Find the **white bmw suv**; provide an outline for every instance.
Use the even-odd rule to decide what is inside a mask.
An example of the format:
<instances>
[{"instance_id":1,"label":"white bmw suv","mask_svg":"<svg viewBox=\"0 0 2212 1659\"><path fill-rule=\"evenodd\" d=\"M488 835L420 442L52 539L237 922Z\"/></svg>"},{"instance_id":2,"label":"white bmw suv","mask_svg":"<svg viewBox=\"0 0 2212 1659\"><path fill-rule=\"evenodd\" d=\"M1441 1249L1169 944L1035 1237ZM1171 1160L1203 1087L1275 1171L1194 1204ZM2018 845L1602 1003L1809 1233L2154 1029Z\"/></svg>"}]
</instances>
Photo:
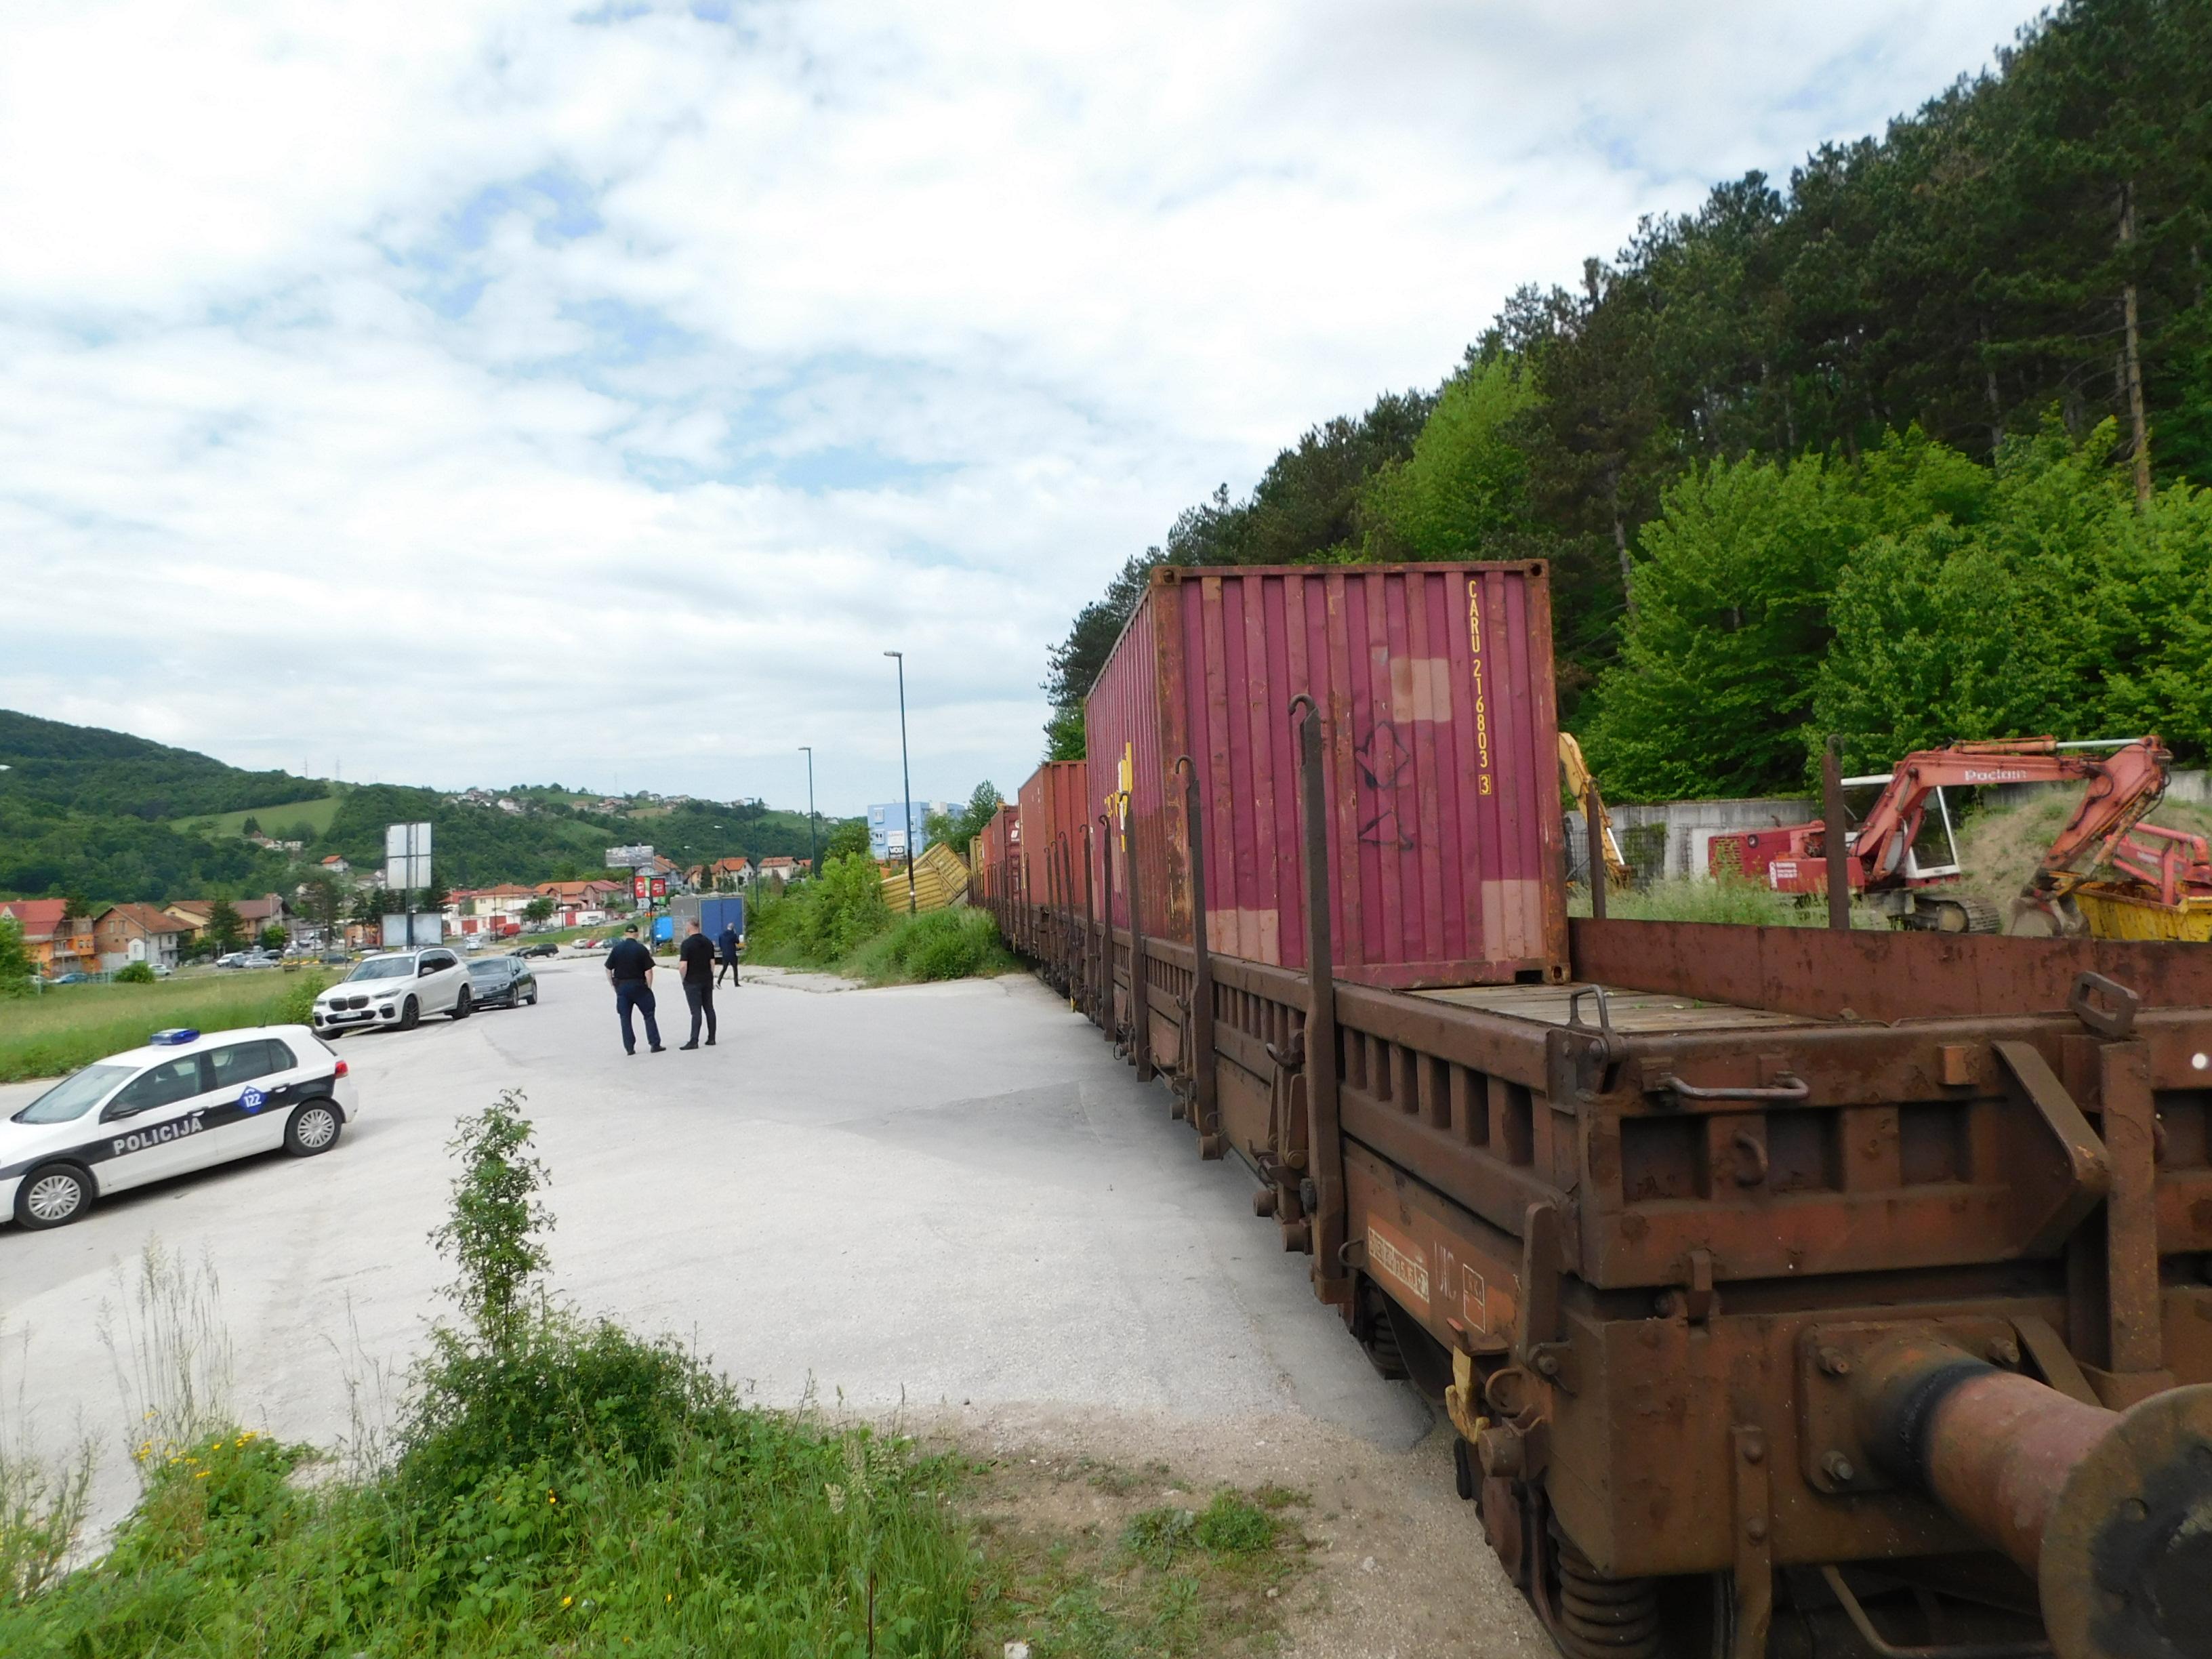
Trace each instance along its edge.
<instances>
[{"instance_id":1,"label":"white bmw suv","mask_svg":"<svg viewBox=\"0 0 2212 1659\"><path fill-rule=\"evenodd\" d=\"M471 981L467 967L453 951L441 946L369 956L356 965L347 979L319 994L312 1015L314 1031L325 1037L373 1026L412 1030L425 1014L443 1013L458 1021L471 1012Z\"/></svg>"},{"instance_id":2,"label":"white bmw suv","mask_svg":"<svg viewBox=\"0 0 2212 1659\"><path fill-rule=\"evenodd\" d=\"M108 1056L81 1069L0 1123L0 1215L33 1230L81 1219L100 1196L227 1161L280 1149L303 1158L329 1151L360 1109L347 1065L303 1026L281 1025L202 1034L191 1029L160 1032L150 1045Z\"/></svg>"}]
</instances>

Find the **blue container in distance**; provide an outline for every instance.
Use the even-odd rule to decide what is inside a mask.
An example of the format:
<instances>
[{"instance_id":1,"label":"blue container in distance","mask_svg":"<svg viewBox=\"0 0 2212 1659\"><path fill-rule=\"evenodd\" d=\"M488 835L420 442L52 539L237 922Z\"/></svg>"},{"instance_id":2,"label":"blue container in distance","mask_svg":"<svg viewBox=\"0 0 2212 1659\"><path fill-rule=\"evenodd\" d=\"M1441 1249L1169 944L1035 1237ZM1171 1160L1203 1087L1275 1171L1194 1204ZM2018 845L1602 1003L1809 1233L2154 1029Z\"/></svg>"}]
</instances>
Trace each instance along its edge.
<instances>
[{"instance_id":1,"label":"blue container in distance","mask_svg":"<svg viewBox=\"0 0 2212 1659\"><path fill-rule=\"evenodd\" d=\"M745 902L743 894L705 897L701 900L701 918L702 932L710 940L718 941L725 926L732 927L742 939L745 931Z\"/></svg>"}]
</instances>

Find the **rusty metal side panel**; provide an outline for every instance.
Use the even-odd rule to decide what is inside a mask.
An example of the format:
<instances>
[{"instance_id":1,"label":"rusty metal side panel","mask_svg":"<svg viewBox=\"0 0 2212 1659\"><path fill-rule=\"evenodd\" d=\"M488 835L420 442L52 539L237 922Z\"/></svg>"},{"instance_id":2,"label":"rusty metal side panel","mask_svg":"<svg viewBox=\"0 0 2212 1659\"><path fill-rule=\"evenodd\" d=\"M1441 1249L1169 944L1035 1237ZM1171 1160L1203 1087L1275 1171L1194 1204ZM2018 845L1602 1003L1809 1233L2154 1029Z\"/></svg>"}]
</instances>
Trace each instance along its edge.
<instances>
[{"instance_id":1,"label":"rusty metal side panel","mask_svg":"<svg viewBox=\"0 0 2212 1659\"><path fill-rule=\"evenodd\" d=\"M1153 629L1148 641L1161 654L1162 720L1198 769L1207 846L1209 935L1218 953L1295 969L1305 962L1293 697L1307 692L1320 704L1331 813L1332 930L1339 974L1354 982L1403 986L1474 982L1563 969L1566 933L1559 860L1548 596L1540 564L1163 570L1146 600L1179 597L1179 639ZM1119 649L1145 648L1134 623ZM1180 898L1180 858L1167 872Z\"/></svg>"},{"instance_id":2,"label":"rusty metal side panel","mask_svg":"<svg viewBox=\"0 0 2212 1659\"><path fill-rule=\"evenodd\" d=\"M1170 867L1171 853L1165 773L1176 757L1164 753L1162 686L1162 637L1171 633L1172 596L1155 575L1085 701L1086 748L1093 811L1104 811L1106 796L1125 791L1129 794L1127 840L1115 848L1110 913L1115 927L1128 927L1130 842L1139 865L1136 879L1145 910L1142 927L1149 937L1166 936L1168 897L1181 883Z\"/></svg>"},{"instance_id":3,"label":"rusty metal side panel","mask_svg":"<svg viewBox=\"0 0 2212 1659\"><path fill-rule=\"evenodd\" d=\"M2088 939L2054 940L1981 936L1577 919L1571 926L1571 957L1577 977L1601 983L1814 1016L1881 1022L2061 1012L2081 973L2096 972L2127 987L2152 1007L2212 1007L2212 951L2193 944Z\"/></svg>"},{"instance_id":4,"label":"rusty metal side panel","mask_svg":"<svg viewBox=\"0 0 2212 1659\"><path fill-rule=\"evenodd\" d=\"M1044 849L1049 842L1049 828L1047 821L1045 771L1042 767L1022 783L1017 793L1017 805L1023 832L1020 837L1021 881L1025 901L1032 904L1042 902L1046 892Z\"/></svg>"},{"instance_id":5,"label":"rusty metal side panel","mask_svg":"<svg viewBox=\"0 0 2212 1659\"><path fill-rule=\"evenodd\" d=\"M1019 787L1018 794L1024 889L1030 903L1067 908L1067 899L1058 892L1060 878L1056 860L1064 837L1073 836L1066 866L1079 879L1082 860L1080 825L1089 791L1087 763L1083 762L1048 762Z\"/></svg>"}]
</instances>

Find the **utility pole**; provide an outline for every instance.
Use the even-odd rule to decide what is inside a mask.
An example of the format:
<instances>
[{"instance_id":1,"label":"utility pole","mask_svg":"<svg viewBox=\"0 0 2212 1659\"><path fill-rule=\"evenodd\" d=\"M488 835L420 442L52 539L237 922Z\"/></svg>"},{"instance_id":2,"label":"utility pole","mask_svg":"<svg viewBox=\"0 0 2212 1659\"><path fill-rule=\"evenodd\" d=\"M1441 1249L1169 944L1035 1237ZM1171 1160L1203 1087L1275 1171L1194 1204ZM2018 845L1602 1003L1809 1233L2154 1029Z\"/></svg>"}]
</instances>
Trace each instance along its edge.
<instances>
[{"instance_id":1,"label":"utility pole","mask_svg":"<svg viewBox=\"0 0 2212 1659\"><path fill-rule=\"evenodd\" d=\"M817 874L817 854L816 832L816 821L812 758L813 750L811 745L799 745L800 749L806 756L808 785L810 849L808 872L811 880Z\"/></svg>"},{"instance_id":2,"label":"utility pole","mask_svg":"<svg viewBox=\"0 0 2212 1659\"><path fill-rule=\"evenodd\" d=\"M897 659L902 750L902 805L907 882L909 897L909 915L915 914L918 908L915 894L913 842L915 838L911 806L910 776L908 767L905 708L903 692L903 653L899 651L885 651L884 655Z\"/></svg>"}]
</instances>

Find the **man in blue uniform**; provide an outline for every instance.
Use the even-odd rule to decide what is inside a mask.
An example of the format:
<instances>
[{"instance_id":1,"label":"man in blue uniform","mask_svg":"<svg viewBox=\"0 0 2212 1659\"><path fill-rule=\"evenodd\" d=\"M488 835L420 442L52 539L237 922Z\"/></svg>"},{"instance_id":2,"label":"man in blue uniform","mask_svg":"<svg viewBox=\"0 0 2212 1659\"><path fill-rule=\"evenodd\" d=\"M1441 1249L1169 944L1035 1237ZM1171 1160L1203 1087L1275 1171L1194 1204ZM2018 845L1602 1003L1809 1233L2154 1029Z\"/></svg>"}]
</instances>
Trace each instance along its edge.
<instances>
[{"instance_id":1,"label":"man in blue uniform","mask_svg":"<svg viewBox=\"0 0 2212 1659\"><path fill-rule=\"evenodd\" d=\"M650 952L639 940L639 927L633 923L625 929L625 937L610 950L605 964L608 978L615 991L625 1054L635 1054L635 1042L633 1023L633 1008L642 1012L651 1052L664 1051L656 1021L656 1000L650 983L655 965Z\"/></svg>"}]
</instances>

